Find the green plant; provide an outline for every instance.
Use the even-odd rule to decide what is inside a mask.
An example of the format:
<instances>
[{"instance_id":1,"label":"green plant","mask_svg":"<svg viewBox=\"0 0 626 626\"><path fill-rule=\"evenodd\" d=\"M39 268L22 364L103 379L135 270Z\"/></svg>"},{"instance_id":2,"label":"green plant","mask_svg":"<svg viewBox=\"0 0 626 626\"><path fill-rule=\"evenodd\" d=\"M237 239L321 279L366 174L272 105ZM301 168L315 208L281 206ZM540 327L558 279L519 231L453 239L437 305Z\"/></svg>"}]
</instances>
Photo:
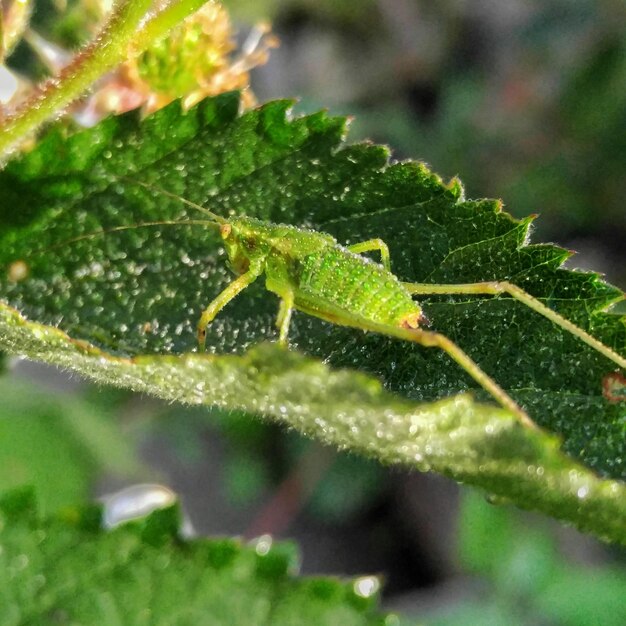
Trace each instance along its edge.
<instances>
[{"instance_id":1,"label":"green plant","mask_svg":"<svg viewBox=\"0 0 626 626\"><path fill-rule=\"evenodd\" d=\"M525 428L508 412L495 406L447 356L304 316L294 318L291 351L271 343L276 304L253 286L208 327L209 354L194 354L196 315L227 281L216 234L180 224L121 230L130 224L184 220L189 213L182 203L126 182L128 176L216 210L317 228L348 244L380 236L392 245L393 272L404 281L442 283L511 280L621 354L626 354L624 317L607 310L624 295L593 274L569 271L560 267L569 254L556 246L527 243L530 219L516 221L503 212L498 201L466 201L460 182L444 183L421 163L391 163L387 149L367 144L344 145L345 120L320 113L293 119L285 115L292 103L279 100L240 115L240 94L230 92L205 100L188 110L176 102L145 118L136 111L108 118L89 130L75 131L62 121L43 132L33 150L14 155L0 174L0 349L67 368L100 382L184 403L213 405L269 418L328 443L392 464L433 471L484 488L492 497L547 513L614 542L626 543L626 491L624 484L623 402L610 402L602 393L603 380L615 369L610 361L512 299L444 295L425 298L422 305L438 330L454 339L526 410L542 430ZM5 118L0 150L16 150L40 123L79 94L93 79L126 57L129 44L136 53L148 47L182 14L199 3L169 2L135 34L146 3L123 2L100 39L74 61L63 78ZM62 534L64 529L54 524L45 532Z\"/></svg>"}]
</instances>

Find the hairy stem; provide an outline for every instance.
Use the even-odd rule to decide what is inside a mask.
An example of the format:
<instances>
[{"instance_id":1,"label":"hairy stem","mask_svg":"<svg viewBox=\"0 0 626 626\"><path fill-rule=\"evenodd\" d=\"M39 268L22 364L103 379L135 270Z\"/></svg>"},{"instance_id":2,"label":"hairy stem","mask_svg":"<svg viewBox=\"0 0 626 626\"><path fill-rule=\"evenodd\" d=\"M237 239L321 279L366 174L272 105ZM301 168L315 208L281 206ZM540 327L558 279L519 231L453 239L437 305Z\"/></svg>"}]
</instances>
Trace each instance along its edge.
<instances>
[{"instance_id":1,"label":"hairy stem","mask_svg":"<svg viewBox=\"0 0 626 626\"><path fill-rule=\"evenodd\" d=\"M0 156L5 155L24 137L79 96L98 78L126 59L131 45L134 53L138 53L163 36L182 19L199 8L207 0L171 0L142 23L141 22L152 4L153 0L123 0L118 3L109 20L99 35L83 49L61 73L40 85L35 91L13 114L6 117L0 129Z\"/></svg>"}]
</instances>

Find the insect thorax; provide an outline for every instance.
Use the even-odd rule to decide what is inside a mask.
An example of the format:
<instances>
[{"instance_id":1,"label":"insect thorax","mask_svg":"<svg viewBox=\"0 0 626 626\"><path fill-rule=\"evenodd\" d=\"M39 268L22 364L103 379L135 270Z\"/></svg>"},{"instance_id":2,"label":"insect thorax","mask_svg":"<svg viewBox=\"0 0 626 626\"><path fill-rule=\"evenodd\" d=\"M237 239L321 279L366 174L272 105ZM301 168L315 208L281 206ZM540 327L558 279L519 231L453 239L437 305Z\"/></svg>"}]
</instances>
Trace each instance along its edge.
<instances>
[{"instance_id":1,"label":"insect thorax","mask_svg":"<svg viewBox=\"0 0 626 626\"><path fill-rule=\"evenodd\" d=\"M355 254L338 244L332 236L287 225L269 223L250 218L239 218L233 222L233 234L237 240L235 254L245 254L251 263L256 259L262 261L269 289L284 297L286 290L294 293L296 306L310 311L322 307L343 314L346 318L367 320L382 324L401 325L406 318L419 319L420 308L395 276L380 265L365 257Z\"/></svg>"},{"instance_id":2,"label":"insect thorax","mask_svg":"<svg viewBox=\"0 0 626 626\"><path fill-rule=\"evenodd\" d=\"M282 264L287 273L285 277L293 281L293 270L302 258L336 245L336 241L329 235L299 228L294 226L264 222L253 218L244 217L236 219L230 222L231 230L228 237L223 238L232 265L241 265L241 257L246 257L249 262L257 261L270 264L269 271L274 267L277 272Z\"/></svg>"}]
</instances>

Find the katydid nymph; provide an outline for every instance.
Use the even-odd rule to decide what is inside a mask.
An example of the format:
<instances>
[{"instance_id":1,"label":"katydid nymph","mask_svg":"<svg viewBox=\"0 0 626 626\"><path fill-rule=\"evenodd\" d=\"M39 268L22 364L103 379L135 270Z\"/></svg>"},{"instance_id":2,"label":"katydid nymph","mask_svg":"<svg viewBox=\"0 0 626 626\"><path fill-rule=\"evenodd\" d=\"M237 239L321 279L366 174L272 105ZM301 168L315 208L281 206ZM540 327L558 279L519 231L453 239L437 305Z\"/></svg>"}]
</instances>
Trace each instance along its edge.
<instances>
[{"instance_id":1,"label":"katydid nymph","mask_svg":"<svg viewBox=\"0 0 626 626\"><path fill-rule=\"evenodd\" d=\"M625 371L626 359L591 335L516 285L506 281L495 281L464 284L427 284L403 282L391 271L390 250L379 237L343 247L331 234L285 224L280 224L240 215L225 217L166 190L128 177L114 177L121 183L141 186L154 194L171 198L203 214L203 219L181 219L143 222L123 225L85 234L52 246L58 248L74 242L115 232L160 225L191 225L214 229L218 232L231 268L236 276L220 293L216 293L199 317L197 331L199 351L204 351L207 328L226 305L264 274L266 289L279 297L277 323L279 344L287 346L292 312L296 310L331 323L443 350L453 360L503 407L512 413L526 426L536 428L535 423L505 390L450 338L436 331L437 319L428 321L415 297L432 295L495 296L502 294L509 296L585 343ZM23 261L17 260L9 268L9 280L19 282L29 273ZM377 263L362 253L377 252L381 262ZM194 315L190 308L186 316Z\"/></svg>"},{"instance_id":2,"label":"katydid nymph","mask_svg":"<svg viewBox=\"0 0 626 626\"><path fill-rule=\"evenodd\" d=\"M196 224L218 229L235 279L209 303L199 318L197 332L199 351L204 350L207 327L227 304L257 279L265 274L266 289L280 298L277 320L280 344L287 346L292 311L296 310L332 323L376 333L428 347L436 347L444 351L499 403L527 426L536 428L535 424L523 409L455 343L443 334L422 327L428 321L413 296L438 294L453 295L492 295L507 294L581 340L625 370L626 359L519 287L507 281L496 281L465 284L421 284L402 282L391 272L389 247L380 239L372 239L345 247L329 234L285 224L277 224L246 216L222 217L203 207L163 189L135 180L125 179L152 191L175 199L204 214L206 219L146 223L119 227L114 231L159 224ZM361 254L365 252L379 252L381 260L380 264Z\"/></svg>"}]
</instances>

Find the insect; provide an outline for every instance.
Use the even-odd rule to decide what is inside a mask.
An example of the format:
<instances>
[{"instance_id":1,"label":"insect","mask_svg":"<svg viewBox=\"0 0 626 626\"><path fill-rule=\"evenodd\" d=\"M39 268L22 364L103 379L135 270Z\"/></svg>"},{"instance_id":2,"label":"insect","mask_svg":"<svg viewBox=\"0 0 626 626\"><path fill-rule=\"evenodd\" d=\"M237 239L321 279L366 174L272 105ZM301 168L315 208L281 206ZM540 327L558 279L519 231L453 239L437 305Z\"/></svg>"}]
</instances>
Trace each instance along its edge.
<instances>
[{"instance_id":1,"label":"insect","mask_svg":"<svg viewBox=\"0 0 626 626\"><path fill-rule=\"evenodd\" d=\"M372 239L349 246L341 246L331 235L290 225L272 223L251 217L239 216L227 219L199 205L165 190L134 180L136 184L180 201L205 215L207 220L184 220L184 223L198 223L218 228L232 269L237 276L203 311L197 325L199 351L204 351L207 327L230 301L261 276L265 275L266 288L281 298L276 322L280 344L287 346L292 311L297 310L335 324L352 327L443 350L499 403L514 414L528 427L538 428L525 411L455 343L443 334L421 327L428 321L413 296L439 294L494 295L507 294L572 334L614 362L621 368L626 369L626 359L516 285L506 281L495 281L466 284L422 284L402 282L391 272L389 247L380 239ZM377 250L381 258L380 265L361 254Z\"/></svg>"},{"instance_id":2,"label":"insect","mask_svg":"<svg viewBox=\"0 0 626 626\"><path fill-rule=\"evenodd\" d=\"M402 282L391 272L389 247L378 237L345 247L329 234L290 225L272 223L251 217L235 216L227 219L206 208L158 187L132 179L123 179L174 199L204 214L205 219L150 222L119 227L77 237L74 241L112 232L146 226L184 224L202 225L218 229L232 270L238 276L209 303L202 313L197 325L197 338L200 351L204 351L207 327L227 304L264 274L266 288L281 299L276 323L279 333L279 343L286 347L293 310L297 310L332 323L377 333L423 346L442 349L502 406L514 414L527 427L538 428L525 411L455 343L443 334L422 327L428 322L419 304L413 298L420 295L508 295L577 337L625 370L626 359L516 285L506 281L494 281L465 284L423 284ZM361 254L374 251L380 254L381 262L377 263Z\"/></svg>"}]
</instances>

